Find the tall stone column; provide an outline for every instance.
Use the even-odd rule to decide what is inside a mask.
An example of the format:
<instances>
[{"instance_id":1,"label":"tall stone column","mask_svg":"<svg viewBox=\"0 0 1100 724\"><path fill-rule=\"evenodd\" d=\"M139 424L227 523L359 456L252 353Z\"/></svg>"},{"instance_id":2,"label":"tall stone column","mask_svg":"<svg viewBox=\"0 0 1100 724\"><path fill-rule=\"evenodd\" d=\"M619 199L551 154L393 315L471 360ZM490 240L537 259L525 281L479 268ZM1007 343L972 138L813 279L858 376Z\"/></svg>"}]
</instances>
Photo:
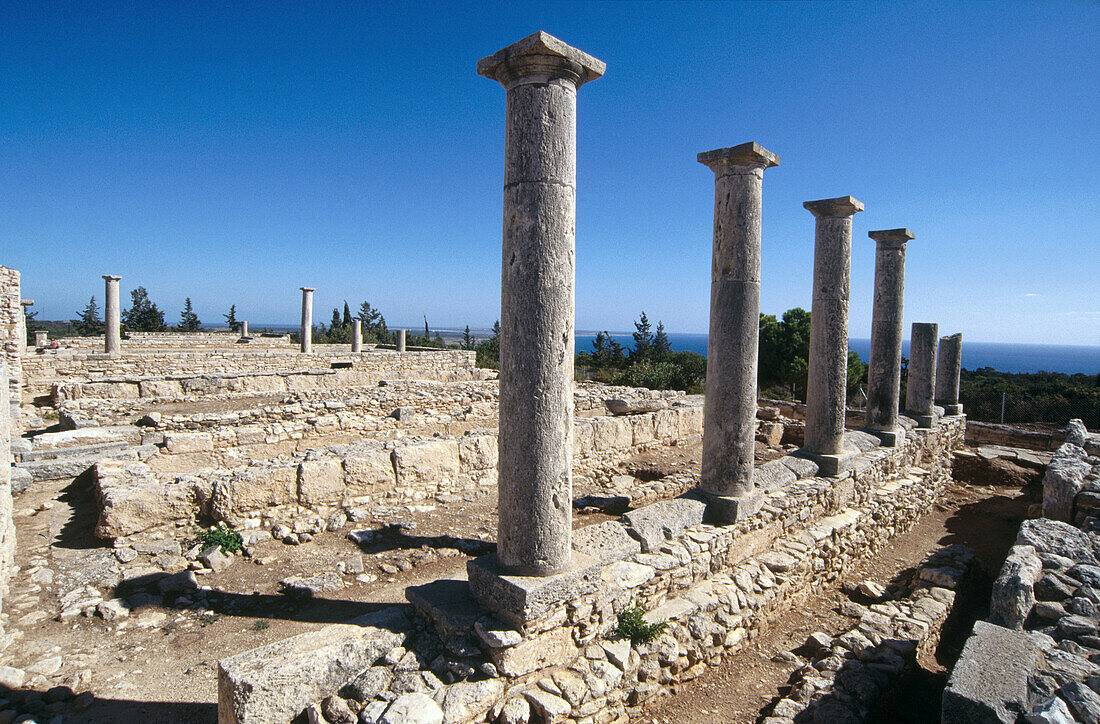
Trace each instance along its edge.
<instances>
[{"instance_id":1,"label":"tall stone column","mask_svg":"<svg viewBox=\"0 0 1100 724\"><path fill-rule=\"evenodd\" d=\"M961 369L961 332L953 335L945 336L939 339L935 380L935 404L943 407L946 415L963 415L963 407L959 402L960 379Z\"/></svg>"},{"instance_id":2,"label":"tall stone column","mask_svg":"<svg viewBox=\"0 0 1100 724\"><path fill-rule=\"evenodd\" d=\"M248 321L242 321L240 329L240 335L243 339L249 337L249 325Z\"/></svg>"},{"instance_id":3,"label":"tall stone column","mask_svg":"<svg viewBox=\"0 0 1100 724\"><path fill-rule=\"evenodd\" d=\"M868 384L866 420L866 429L880 438L885 447L898 447L904 439L904 429L898 425L903 329L903 306L906 246L915 236L907 228L871 231L867 235L876 242L875 280L870 353L868 364Z\"/></svg>"},{"instance_id":4,"label":"tall stone column","mask_svg":"<svg viewBox=\"0 0 1100 724\"><path fill-rule=\"evenodd\" d=\"M355 318L353 321L351 350L354 353L358 353L362 351L362 333L361 320Z\"/></svg>"},{"instance_id":5,"label":"tall stone column","mask_svg":"<svg viewBox=\"0 0 1100 724\"><path fill-rule=\"evenodd\" d=\"M708 495L708 516L718 523L733 523L760 510L764 494L753 485L756 422L762 204L762 180L764 169L778 165L779 157L752 142L698 154L697 159L715 172L711 294L702 461L700 488Z\"/></svg>"},{"instance_id":6,"label":"tall stone column","mask_svg":"<svg viewBox=\"0 0 1100 724\"><path fill-rule=\"evenodd\" d=\"M121 346L119 284L120 276L108 275L102 275L105 282L104 318L105 326L105 353L111 355L121 354Z\"/></svg>"},{"instance_id":7,"label":"tall stone column","mask_svg":"<svg viewBox=\"0 0 1100 724\"><path fill-rule=\"evenodd\" d=\"M865 209L864 205L849 195L837 198L806 202L803 206L816 217L813 288L804 452L819 464L821 473L825 475L838 475L846 470L850 456L844 454L843 437L845 426L848 344L848 320L851 256L852 215Z\"/></svg>"},{"instance_id":8,"label":"tall stone column","mask_svg":"<svg viewBox=\"0 0 1100 724\"><path fill-rule=\"evenodd\" d=\"M302 305L300 339L300 348L302 353L310 353L312 348L312 312L313 294L315 288L302 287Z\"/></svg>"},{"instance_id":9,"label":"tall stone column","mask_svg":"<svg viewBox=\"0 0 1100 724\"><path fill-rule=\"evenodd\" d=\"M406 330L402 329L397 330L396 352L406 352Z\"/></svg>"},{"instance_id":10,"label":"tall stone column","mask_svg":"<svg viewBox=\"0 0 1100 724\"><path fill-rule=\"evenodd\" d=\"M35 331L35 345L36 349L40 349L48 345L48 331Z\"/></svg>"},{"instance_id":11,"label":"tall stone column","mask_svg":"<svg viewBox=\"0 0 1100 724\"><path fill-rule=\"evenodd\" d=\"M913 323L911 333L909 362L907 380L906 411L917 421L918 427L925 428L933 427L935 423L935 413L933 408L936 379L938 325L934 323Z\"/></svg>"},{"instance_id":12,"label":"tall stone column","mask_svg":"<svg viewBox=\"0 0 1100 724\"><path fill-rule=\"evenodd\" d=\"M508 574L522 576L550 576L572 569L572 469L576 164L576 92L581 85L602 76L606 64L545 33L538 32L478 62L477 73L501 83L506 90L505 151L500 359L497 564Z\"/></svg>"}]
</instances>

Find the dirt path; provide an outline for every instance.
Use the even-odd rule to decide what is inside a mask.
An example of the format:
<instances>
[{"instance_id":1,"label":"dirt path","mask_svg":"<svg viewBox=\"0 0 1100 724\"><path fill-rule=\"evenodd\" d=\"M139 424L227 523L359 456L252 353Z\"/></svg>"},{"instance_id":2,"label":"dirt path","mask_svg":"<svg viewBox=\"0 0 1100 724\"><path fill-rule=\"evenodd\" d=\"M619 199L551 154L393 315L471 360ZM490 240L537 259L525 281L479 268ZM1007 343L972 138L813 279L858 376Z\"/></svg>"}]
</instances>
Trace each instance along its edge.
<instances>
[{"instance_id":1,"label":"dirt path","mask_svg":"<svg viewBox=\"0 0 1100 724\"><path fill-rule=\"evenodd\" d=\"M851 620L836 612L840 600L847 597L838 586L823 590L782 615L744 651L696 679L677 688L671 696L649 705L637 724L667 724L684 722L725 724L757 722L764 718L777 698L785 692L791 675L800 664L783 656L802 645L810 633L821 630L834 636L851 627ZM912 530L896 538L874 558L861 563L842 579L853 583L871 579L885 586L903 577L934 548L958 542L975 548L986 572L998 570L1012 544L1029 504L1036 500L1036 491L951 484L933 511L925 516ZM967 632L947 632L937 655L940 660L920 661L922 667L902 689L903 694L881 721L893 724L938 724L940 695L946 682L947 668L955 659ZM969 620L985 616L981 609L969 611ZM974 596L977 601L988 601L988 589Z\"/></svg>"}]
</instances>

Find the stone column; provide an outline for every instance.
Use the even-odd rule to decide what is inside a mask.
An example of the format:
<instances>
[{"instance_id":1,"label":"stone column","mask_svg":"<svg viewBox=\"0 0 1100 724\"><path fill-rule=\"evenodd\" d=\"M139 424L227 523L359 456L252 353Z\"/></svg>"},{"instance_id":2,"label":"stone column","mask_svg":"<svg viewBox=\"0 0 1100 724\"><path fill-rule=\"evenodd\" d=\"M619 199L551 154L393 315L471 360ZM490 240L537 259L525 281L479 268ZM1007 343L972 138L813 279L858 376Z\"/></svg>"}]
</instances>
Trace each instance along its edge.
<instances>
[{"instance_id":1,"label":"stone column","mask_svg":"<svg viewBox=\"0 0 1100 724\"><path fill-rule=\"evenodd\" d=\"M243 339L249 337L249 325L248 321L241 321L240 334Z\"/></svg>"},{"instance_id":2,"label":"stone column","mask_svg":"<svg viewBox=\"0 0 1100 724\"><path fill-rule=\"evenodd\" d=\"M104 318L105 324L105 353L111 355L120 354L121 350L119 284L120 276L102 275L105 282Z\"/></svg>"},{"instance_id":3,"label":"stone column","mask_svg":"<svg viewBox=\"0 0 1100 724\"><path fill-rule=\"evenodd\" d=\"M606 64L540 31L478 62L477 73L501 83L506 89L506 121L501 306L497 561L506 573L522 576L549 576L572 568L572 474L576 160L576 93L579 86L602 75Z\"/></svg>"},{"instance_id":4,"label":"stone column","mask_svg":"<svg viewBox=\"0 0 1100 724\"><path fill-rule=\"evenodd\" d=\"M814 267L804 452L818 463L822 474L834 476L846 471L850 456L844 454L843 437L845 426L848 344L848 320L851 253L852 215L865 209L864 204L850 196L807 202L803 206L816 216Z\"/></svg>"},{"instance_id":5,"label":"stone column","mask_svg":"<svg viewBox=\"0 0 1100 724\"><path fill-rule=\"evenodd\" d=\"M884 446L897 447L904 441L904 429L898 425L903 328L903 304L906 245L914 236L907 228L873 231L867 234L877 243L876 254L874 296L872 319L870 355L868 362L868 383L866 419L865 428L880 438Z\"/></svg>"},{"instance_id":6,"label":"stone column","mask_svg":"<svg viewBox=\"0 0 1100 724\"><path fill-rule=\"evenodd\" d=\"M402 329L397 331L396 352L406 352L406 330Z\"/></svg>"},{"instance_id":7,"label":"stone column","mask_svg":"<svg viewBox=\"0 0 1100 724\"><path fill-rule=\"evenodd\" d=\"M361 320L357 319L353 319L353 324L351 350L354 353L358 353L362 351L362 335Z\"/></svg>"},{"instance_id":8,"label":"stone column","mask_svg":"<svg viewBox=\"0 0 1100 724\"><path fill-rule=\"evenodd\" d=\"M935 423L935 413L933 408L936 380L938 324L933 323L913 323L911 332L910 351L907 381L906 412L917 421L919 428L932 428Z\"/></svg>"},{"instance_id":9,"label":"stone column","mask_svg":"<svg viewBox=\"0 0 1100 724\"><path fill-rule=\"evenodd\" d=\"M47 346L48 342L48 331L35 331L35 344L36 350Z\"/></svg>"},{"instance_id":10,"label":"stone column","mask_svg":"<svg viewBox=\"0 0 1100 724\"><path fill-rule=\"evenodd\" d=\"M778 165L779 157L752 142L698 154L697 160L715 172L711 294L701 478L700 487L709 497L708 516L718 523L733 523L760 510L764 494L753 485L756 422L762 204L762 180L764 169Z\"/></svg>"},{"instance_id":11,"label":"stone column","mask_svg":"<svg viewBox=\"0 0 1100 724\"><path fill-rule=\"evenodd\" d=\"M302 353L310 353L312 348L312 310L313 294L315 288L302 287L302 307L300 337L300 348Z\"/></svg>"},{"instance_id":12,"label":"stone column","mask_svg":"<svg viewBox=\"0 0 1100 724\"><path fill-rule=\"evenodd\" d=\"M943 407L946 415L963 415L963 407L959 402L959 396L961 365L961 343L962 335L958 333L953 335L945 336L939 339L935 380L935 404Z\"/></svg>"}]
</instances>

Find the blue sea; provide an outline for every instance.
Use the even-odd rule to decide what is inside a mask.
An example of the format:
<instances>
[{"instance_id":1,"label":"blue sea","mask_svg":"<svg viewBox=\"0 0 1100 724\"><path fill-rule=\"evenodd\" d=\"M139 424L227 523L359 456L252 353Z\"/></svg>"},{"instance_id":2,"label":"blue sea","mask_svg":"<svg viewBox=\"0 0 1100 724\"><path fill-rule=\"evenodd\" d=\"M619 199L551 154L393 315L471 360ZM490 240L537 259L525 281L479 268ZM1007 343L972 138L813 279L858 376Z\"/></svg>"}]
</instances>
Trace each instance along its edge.
<instances>
[{"instance_id":1,"label":"blue sea","mask_svg":"<svg viewBox=\"0 0 1100 724\"><path fill-rule=\"evenodd\" d=\"M964 338L962 349L962 365L964 369L973 370L986 367L1010 373L1059 372L1069 374L1100 374L1100 346L1077 346L968 342ZM690 351L706 356L708 335L668 333L670 343L674 351ZM869 359L870 339L852 338L849 345L865 362ZM591 351L594 334L577 334L576 341L576 351ZM633 337L628 333L615 333L611 336L624 346L633 346ZM909 344L907 339L903 344L903 355L907 357Z\"/></svg>"}]
</instances>

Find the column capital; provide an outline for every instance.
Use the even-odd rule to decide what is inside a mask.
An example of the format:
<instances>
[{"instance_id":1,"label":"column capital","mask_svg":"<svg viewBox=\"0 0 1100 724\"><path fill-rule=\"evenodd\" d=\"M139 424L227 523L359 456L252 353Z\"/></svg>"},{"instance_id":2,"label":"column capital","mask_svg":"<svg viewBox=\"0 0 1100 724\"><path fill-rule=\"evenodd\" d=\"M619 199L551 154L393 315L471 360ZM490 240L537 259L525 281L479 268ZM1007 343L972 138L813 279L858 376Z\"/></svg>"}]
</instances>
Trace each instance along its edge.
<instances>
[{"instance_id":1,"label":"column capital","mask_svg":"<svg viewBox=\"0 0 1100 724\"><path fill-rule=\"evenodd\" d=\"M314 292L316 288L304 287L299 288L304 292Z\"/></svg>"},{"instance_id":2,"label":"column capital","mask_svg":"<svg viewBox=\"0 0 1100 724\"><path fill-rule=\"evenodd\" d=\"M576 87L602 76L606 68L605 63L585 53L542 31L538 31L498 51L494 54L477 61L477 74L500 82L507 90L517 85L543 83L558 79L570 80Z\"/></svg>"},{"instance_id":3,"label":"column capital","mask_svg":"<svg viewBox=\"0 0 1100 724\"><path fill-rule=\"evenodd\" d=\"M102 275L102 278L107 281L119 281L121 278L121 276L113 275Z\"/></svg>"},{"instance_id":4,"label":"column capital","mask_svg":"<svg viewBox=\"0 0 1100 724\"><path fill-rule=\"evenodd\" d=\"M723 168L730 167L758 168L765 169L779 165L779 157L753 141L732 147L722 148L699 153L697 157L698 162L707 166L717 173Z\"/></svg>"},{"instance_id":5,"label":"column capital","mask_svg":"<svg viewBox=\"0 0 1100 724\"><path fill-rule=\"evenodd\" d=\"M915 238L915 236L908 228L898 228L896 229L869 231L868 236L882 247L891 248L899 248L904 247L907 242Z\"/></svg>"},{"instance_id":6,"label":"column capital","mask_svg":"<svg viewBox=\"0 0 1100 724\"><path fill-rule=\"evenodd\" d=\"M839 218L850 217L856 213L864 210L864 204L851 196L844 196L835 198L804 202L803 206L818 218Z\"/></svg>"}]
</instances>

